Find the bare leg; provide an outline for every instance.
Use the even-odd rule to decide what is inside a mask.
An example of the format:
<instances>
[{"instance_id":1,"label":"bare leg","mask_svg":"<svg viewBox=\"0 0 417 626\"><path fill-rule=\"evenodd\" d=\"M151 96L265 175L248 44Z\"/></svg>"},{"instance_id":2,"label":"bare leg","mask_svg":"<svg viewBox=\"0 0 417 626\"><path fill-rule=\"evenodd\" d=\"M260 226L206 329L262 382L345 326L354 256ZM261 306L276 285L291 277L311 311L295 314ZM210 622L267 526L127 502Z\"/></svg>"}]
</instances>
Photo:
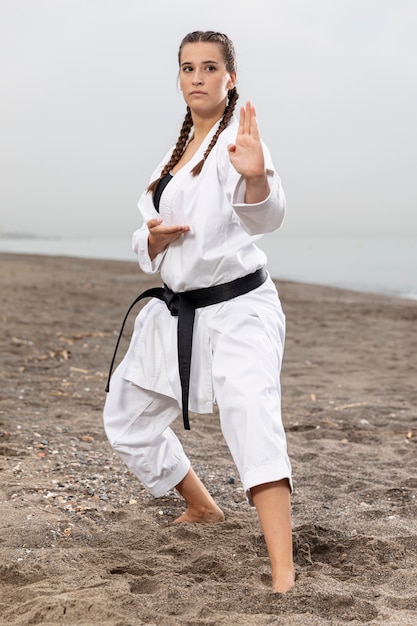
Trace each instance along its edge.
<instances>
[{"instance_id":1,"label":"bare leg","mask_svg":"<svg viewBox=\"0 0 417 626\"><path fill-rule=\"evenodd\" d=\"M271 564L272 580L272 591L284 593L291 589L295 584L295 572L293 563L292 544L292 533L290 499L290 490L287 479L263 484L251 488L251 495L259 516L265 539Z\"/></svg>"},{"instance_id":2,"label":"bare leg","mask_svg":"<svg viewBox=\"0 0 417 626\"><path fill-rule=\"evenodd\" d=\"M215 523L224 521L224 515L211 496L191 467L184 479L175 488L185 500L188 506L187 510L175 520L175 523L185 522Z\"/></svg>"}]
</instances>

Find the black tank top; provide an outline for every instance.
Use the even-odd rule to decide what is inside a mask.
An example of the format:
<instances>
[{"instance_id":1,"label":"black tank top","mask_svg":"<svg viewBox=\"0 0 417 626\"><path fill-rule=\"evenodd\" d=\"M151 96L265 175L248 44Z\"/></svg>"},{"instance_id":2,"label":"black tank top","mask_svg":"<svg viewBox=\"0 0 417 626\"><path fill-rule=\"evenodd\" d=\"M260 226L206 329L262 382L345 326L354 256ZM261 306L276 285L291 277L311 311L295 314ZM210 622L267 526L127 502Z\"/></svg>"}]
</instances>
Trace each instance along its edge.
<instances>
[{"instance_id":1,"label":"black tank top","mask_svg":"<svg viewBox=\"0 0 417 626\"><path fill-rule=\"evenodd\" d=\"M158 182L153 199L153 203L155 208L157 212L159 212L159 208L161 196L165 188L172 179L173 175L169 173L168 173Z\"/></svg>"}]
</instances>

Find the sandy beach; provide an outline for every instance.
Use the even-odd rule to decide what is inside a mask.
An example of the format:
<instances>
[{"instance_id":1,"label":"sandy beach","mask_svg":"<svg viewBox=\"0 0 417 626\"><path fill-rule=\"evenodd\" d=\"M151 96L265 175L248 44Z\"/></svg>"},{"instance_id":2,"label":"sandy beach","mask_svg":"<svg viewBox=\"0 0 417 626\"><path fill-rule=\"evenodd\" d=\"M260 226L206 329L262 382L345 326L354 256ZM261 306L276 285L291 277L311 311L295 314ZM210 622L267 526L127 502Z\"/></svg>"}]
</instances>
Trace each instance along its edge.
<instances>
[{"instance_id":1,"label":"sandy beach","mask_svg":"<svg viewBox=\"0 0 417 626\"><path fill-rule=\"evenodd\" d=\"M225 523L210 526L169 524L183 509L181 498L172 491L159 500L151 497L111 450L101 424L108 368L122 318L130 302L144 288L159 284L158 279L143 275L134 262L1 254L0 523L0 625L150 626L313 626L351 624L416 625L417 615L417 302L306 284L276 281L287 320L287 340L282 376L283 416L294 473L293 516L294 553L298 577L296 588L284 596L270 593L270 568L256 512L247 505L236 470L220 432L218 415L191 415L191 431L184 432L180 418L175 427L197 472L226 515ZM125 350L135 315L131 316L118 357Z\"/></svg>"}]
</instances>

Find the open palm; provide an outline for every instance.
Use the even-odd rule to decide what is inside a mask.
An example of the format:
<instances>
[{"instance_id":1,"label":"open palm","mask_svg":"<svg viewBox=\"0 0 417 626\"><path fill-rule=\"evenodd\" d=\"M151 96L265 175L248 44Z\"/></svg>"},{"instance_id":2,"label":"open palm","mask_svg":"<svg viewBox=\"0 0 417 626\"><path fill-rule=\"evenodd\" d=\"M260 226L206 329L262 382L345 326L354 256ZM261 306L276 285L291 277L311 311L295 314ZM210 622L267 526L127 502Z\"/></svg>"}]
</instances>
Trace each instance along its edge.
<instances>
[{"instance_id":1,"label":"open palm","mask_svg":"<svg viewBox=\"0 0 417 626\"><path fill-rule=\"evenodd\" d=\"M237 171L240 174L246 179L256 178L265 175L265 167L263 151L258 128L255 107L248 101L245 107L241 107L240 114L239 127L235 143L228 146L230 161Z\"/></svg>"}]
</instances>

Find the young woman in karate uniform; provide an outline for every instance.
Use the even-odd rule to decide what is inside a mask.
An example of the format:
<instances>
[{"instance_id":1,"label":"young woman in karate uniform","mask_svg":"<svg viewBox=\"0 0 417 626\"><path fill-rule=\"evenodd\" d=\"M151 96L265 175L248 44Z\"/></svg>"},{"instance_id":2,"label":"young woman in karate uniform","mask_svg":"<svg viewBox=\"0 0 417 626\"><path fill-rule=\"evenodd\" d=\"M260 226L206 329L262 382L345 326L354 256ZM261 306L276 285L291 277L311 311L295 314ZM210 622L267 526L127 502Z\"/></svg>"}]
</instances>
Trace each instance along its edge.
<instances>
[{"instance_id":1,"label":"young woman in karate uniform","mask_svg":"<svg viewBox=\"0 0 417 626\"><path fill-rule=\"evenodd\" d=\"M169 151L152 175L150 185L138 202L144 225L133 235L133 245L143 272L160 274L164 285L175 295L215 287L227 290L236 279L245 286L248 278L263 272L262 284L230 299L195 309L188 407L197 414L211 412L214 400L218 405L222 431L237 467L250 504L257 508L271 562L273 592L285 592L294 586L290 501L291 469L281 417L280 371L284 346L285 320L275 286L264 270L266 258L255 242L264 234L280 227L285 215L285 197L268 150L259 137L255 108L248 102L240 111L239 121L233 116L237 100L235 52L230 38L220 33L198 31L185 36L179 48L179 83L188 111L176 146ZM105 429L110 442L131 470L157 498L175 487L188 504L186 510L175 522L223 522L224 515L193 470L179 440L170 427L181 411L182 400L178 361L177 317L168 308L166 302L153 298L139 313L128 352L112 376L104 411Z\"/></svg>"}]
</instances>

